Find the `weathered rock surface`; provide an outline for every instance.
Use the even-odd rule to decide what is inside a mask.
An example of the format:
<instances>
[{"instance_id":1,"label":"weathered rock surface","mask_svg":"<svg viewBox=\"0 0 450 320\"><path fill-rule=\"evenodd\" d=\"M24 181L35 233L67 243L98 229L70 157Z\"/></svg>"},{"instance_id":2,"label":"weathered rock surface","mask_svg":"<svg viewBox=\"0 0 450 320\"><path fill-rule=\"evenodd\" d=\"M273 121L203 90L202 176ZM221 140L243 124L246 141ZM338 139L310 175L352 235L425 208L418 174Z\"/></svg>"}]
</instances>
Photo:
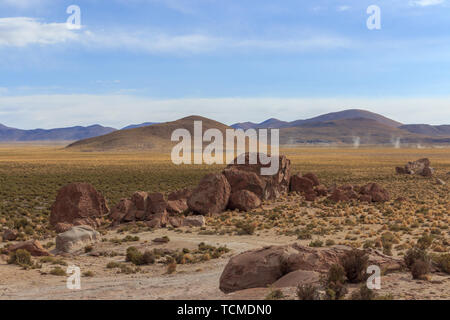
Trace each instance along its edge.
<instances>
[{"instance_id":1,"label":"weathered rock surface","mask_svg":"<svg viewBox=\"0 0 450 320\"><path fill-rule=\"evenodd\" d=\"M190 209L195 212L205 215L217 214L223 212L227 207L231 192L230 184L223 174L208 174L202 179L197 187L193 191L187 202Z\"/></svg>"},{"instance_id":2,"label":"weathered rock surface","mask_svg":"<svg viewBox=\"0 0 450 320\"><path fill-rule=\"evenodd\" d=\"M206 221L204 216L200 215L191 215L193 216L188 216L184 218L183 222L183 226L196 227L202 227L206 225Z\"/></svg>"},{"instance_id":3,"label":"weathered rock surface","mask_svg":"<svg viewBox=\"0 0 450 320\"><path fill-rule=\"evenodd\" d=\"M281 246L272 246L245 252L231 258L224 270L220 278L220 288L223 292L227 293L244 289L251 288L265 287L273 284L278 280L292 272L299 270L306 271L311 271L319 273L326 273L331 265L339 262L342 257L353 248L346 246L336 246L328 248L314 248L302 246L295 243L291 245ZM369 264L376 264L383 270L393 271L402 269L403 264L402 260L390 257L374 251L369 251ZM292 275L289 277L295 277L299 275Z\"/></svg>"},{"instance_id":4,"label":"weathered rock surface","mask_svg":"<svg viewBox=\"0 0 450 320\"><path fill-rule=\"evenodd\" d=\"M59 190L55 201L51 208L50 221L50 225L55 226L59 223L69 224L73 225L82 223L94 227L98 227L100 222L100 218L108 214L109 210L105 199L102 194L97 191L93 186L87 183L72 183L65 186Z\"/></svg>"},{"instance_id":5,"label":"weathered rock surface","mask_svg":"<svg viewBox=\"0 0 450 320\"><path fill-rule=\"evenodd\" d=\"M92 228L88 226L75 226L69 230L56 236L56 248L57 252L72 253L83 248L88 244L92 244L98 241L100 237L100 234Z\"/></svg>"},{"instance_id":6,"label":"weathered rock surface","mask_svg":"<svg viewBox=\"0 0 450 320\"><path fill-rule=\"evenodd\" d=\"M299 174L298 174L291 176L290 183L290 191L295 192L303 193L306 194L310 193L314 193L314 184L310 179L303 177Z\"/></svg>"},{"instance_id":7,"label":"weathered rock surface","mask_svg":"<svg viewBox=\"0 0 450 320\"><path fill-rule=\"evenodd\" d=\"M257 208L261 206L261 199L252 192L247 190L240 190L231 194L228 207L231 209L237 209L245 212Z\"/></svg>"},{"instance_id":8,"label":"weathered rock surface","mask_svg":"<svg viewBox=\"0 0 450 320\"><path fill-rule=\"evenodd\" d=\"M427 158L423 158L418 160L410 162L409 162L403 167L396 167L396 170L397 174L401 174L420 175L425 177L429 177L433 176L434 172L434 169L430 167L430 160Z\"/></svg>"},{"instance_id":9,"label":"weathered rock surface","mask_svg":"<svg viewBox=\"0 0 450 320\"><path fill-rule=\"evenodd\" d=\"M302 270L297 270L287 274L283 276L271 285L276 288L291 287L295 287L299 285L318 285L320 282L320 273L314 271Z\"/></svg>"},{"instance_id":10,"label":"weathered rock surface","mask_svg":"<svg viewBox=\"0 0 450 320\"><path fill-rule=\"evenodd\" d=\"M278 156L278 171L272 175L267 175L261 174L261 169L270 167L270 163L266 165L262 164L258 156L255 164L249 164L254 154L246 153L239 156L230 164L226 168L223 173L226 177L230 184L232 192L236 192L242 190L247 190L252 192L258 196L261 200L274 199L279 197L280 195L289 191L290 175L290 160L283 155Z\"/></svg>"},{"instance_id":11,"label":"weathered rock surface","mask_svg":"<svg viewBox=\"0 0 450 320\"><path fill-rule=\"evenodd\" d=\"M14 252L20 249L28 251L32 256L50 256L51 254L45 249L43 247L38 240L31 240L29 241L21 242L17 244L11 246L7 248L8 252Z\"/></svg>"}]
</instances>

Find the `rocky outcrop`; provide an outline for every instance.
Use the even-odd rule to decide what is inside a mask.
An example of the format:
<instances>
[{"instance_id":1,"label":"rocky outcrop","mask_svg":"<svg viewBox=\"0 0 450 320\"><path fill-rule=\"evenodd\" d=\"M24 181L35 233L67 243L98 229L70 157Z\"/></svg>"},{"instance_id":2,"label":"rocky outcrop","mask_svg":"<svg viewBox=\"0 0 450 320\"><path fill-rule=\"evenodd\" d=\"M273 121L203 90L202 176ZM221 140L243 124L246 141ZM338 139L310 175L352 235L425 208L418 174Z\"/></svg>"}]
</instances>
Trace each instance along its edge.
<instances>
[{"instance_id":1,"label":"rocky outcrop","mask_svg":"<svg viewBox=\"0 0 450 320\"><path fill-rule=\"evenodd\" d=\"M346 246L336 246L328 248L314 248L302 246L295 243L291 245L263 247L265 248L245 252L231 258L224 270L220 278L220 288L223 292L227 293L249 288L265 287L271 285L279 281L278 285L282 284L285 285L290 279L294 279L302 276L301 271L297 274L290 274L299 270L313 272L320 274L326 273L333 264L339 263L342 257L353 248ZM369 258L369 264L377 264L382 270L389 271L400 270L403 266L402 260L384 255L375 251L367 251Z\"/></svg>"},{"instance_id":2,"label":"rocky outcrop","mask_svg":"<svg viewBox=\"0 0 450 320\"><path fill-rule=\"evenodd\" d=\"M98 227L100 223L100 218L108 214L109 210L105 199L102 194L97 191L93 186L87 183L72 183L65 186L59 190L55 201L51 208L50 223L54 228L58 223L62 223L72 225L88 225L94 227Z\"/></svg>"},{"instance_id":3,"label":"rocky outcrop","mask_svg":"<svg viewBox=\"0 0 450 320\"><path fill-rule=\"evenodd\" d=\"M43 247L39 241L37 240L31 240L29 241L21 242L17 244L8 247L7 249L9 253L14 252L20 249L28 251L32 256L50 256L50 253L45 249Z\"/></svg>"},{"instance_id":4,"label":"rocky outcrop","mask_svg":"<svg viewBox=\"0 0 450 320\"><path fill-rule=\"evenodd\" d=\"M273 199L278 198L280 195L289 191L290 175L290 160L283 155L278 156L278 171L273 175L265 175L261 174L261 169L270 167L270 164L266 165L261 163L259 156L257 157L255 164L250 164L251 154L245 153L236 158L223 172L230 184L232 193L242 190L247 190L252 192L262 200ZM244 164L239 164L240 161Z\"/></svg>"},{"instance_id":5,"label":"rocky outcrop","mask_svg":"<svg viewBox=\"0 0 450 320\"><path fill-rule=\"evenodd\" d=\"M200 215L192 215L194 216L189 216L185 217L182 224L183 226L194 227L203 227L206 225L206 221L204 216Z\"/></svg>"},{"instance_id":6,"label":"rocky outcrop","mask_svg":"<svg viewBox=\"0 0 450 320\"><path fill-rule=\"evenodd\" d=\"M396 170L397 174L401 174L420 175L425 177L429 177L433 176L434 172L434 169L430 167L430 160L427 158L423 158L418 160L410 162L409 162L403 167L396 167Z\"/></svg>"},{"instance_id":7,"label":"rocky outcrop","mask_svg":"<svg viewBox=\"0 0 450 320\"><path fill-rule=\"evenodd\" d=\"M56 248L57 252L64 253L72 253L83 248L87 245L97 242L100 238L100 234L89 226L75 226L69 230L56 236Z\"/></svg>"},{"instance_id":8,"label":"rocky outcrop","mask_svg":"<svg viewBox=\"0 0 450 320\"><path fill-rule=\"evenodd\" d=\"M224 211L227 207L231 192L231 188L229 182L223 174L209 174L204 177L193 191L187 202L189 208L194 212L206 215L216 214Z\"/></svg>"},{"instance_id":9,"label":"rocky outcrop","mask_svg":"<svg viewBox=\"0 0 450 320\"><path fill-rule=\"evenodd\" d=\"M376 202L385 202L390 200L390 195L388 191L377 184L375 183L369 183L361 188L360 190L360 194L361 194L360 200L364 199L364 201L371 202L369 201Z\"/></svg>"},{"instance_id":10,"label":"rocky outcrop","mask_svg":"<svg viewBox=\"0 0 450 320\"><path fill-rule=\"evenodd\" d=\"M331 194L328 199L335 202L347 202L353 199L358 200L362 202L384 202L390 200L390 195L388 191L375 183L369 183L362 187L355 186L351 185L345 185L337 187L332 187Z\"/></svg>"},{"instance_id":11,"label":"rocky outcrop","mask_svg":"<svg viewBox=\"0 0 450 320\"><path fill-rule=\"evenodd\" d=\"M185 189L173 192L168 195L167 207L167 211L171 214L180 214L186 212L189 208L187 204L187 199L192 195L192 191L188 189Z\"/></svg>"},{"instance_id":12,"label":"rocky outcrop","mask_svg":"<svg viewBox=\"0 0 450 320\"><path fill-rule=\"evenodd\" d=\"M247 190L240 190L231 194L228 207L231 209L237 209L245 212L250 211L261 206L261 199L252 192Z\"/></svg>"}]
</instances>

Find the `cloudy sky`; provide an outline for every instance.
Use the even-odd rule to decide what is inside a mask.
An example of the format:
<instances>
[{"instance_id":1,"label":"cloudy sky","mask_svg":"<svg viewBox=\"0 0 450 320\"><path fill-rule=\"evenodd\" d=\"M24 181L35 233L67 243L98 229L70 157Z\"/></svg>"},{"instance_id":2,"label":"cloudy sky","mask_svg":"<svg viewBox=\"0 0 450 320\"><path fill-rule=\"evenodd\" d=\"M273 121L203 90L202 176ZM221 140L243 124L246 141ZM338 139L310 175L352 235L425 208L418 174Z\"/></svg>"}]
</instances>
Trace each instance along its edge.
<instances>
[{"instance_id":1,"label":"cloudy sky","mask_svg":"<svg viewBox=\"0 0 450 320\"><path fill-rule=\"evenodd\" d=\"M381 113L401 122L441 124L450 122L450 0L317 0L311 1L289 0L62 0L0 0L0 124L27 129L95 124L119 127L132 123L167 121L193 114L200 114L229 124L241 121L262 121L271 117L287 120L294 120L349 108L361 108ZM369 30L366 24L370 4L381 8L381 30ZM81 10L81 29L67 27L67 8L75 3Z\"/></svg>"}]
</instances>

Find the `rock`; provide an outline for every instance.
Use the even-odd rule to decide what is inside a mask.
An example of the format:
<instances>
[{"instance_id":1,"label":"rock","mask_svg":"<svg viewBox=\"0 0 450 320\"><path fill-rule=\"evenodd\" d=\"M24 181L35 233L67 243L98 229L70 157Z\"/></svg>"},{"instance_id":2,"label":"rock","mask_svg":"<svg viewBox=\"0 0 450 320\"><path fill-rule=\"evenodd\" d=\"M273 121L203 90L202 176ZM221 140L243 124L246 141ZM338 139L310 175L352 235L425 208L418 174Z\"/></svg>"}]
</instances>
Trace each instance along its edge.
<instances>
[{"instance_id":1,"label":"rock","mask_svg":"<svg viewBox=\"0 0 450 320\"><path fill-rule=\"evenodd\" d=\"M310 193L305 194L305 200L308 201L315 201L317 197L316 193L314 192Z\"/></svg>"},{"instance_id":2,"label":"rock","mask_svg":"<svg viewBox=\"0 0 450 320\"><path fill-rule=\"evenodd\" d=\"M100 237L100 234L92 228L88 226L76 226L63 233L57 235L56 240L56 251L66 253L72 253L85 247L86 245L94 243L98 241Z\"/></svg>"},{"instance_id":3,"label":"rock","mask_svg":"<svg viewBox=\"0 0 450 320\"><path fill-rule=\"evenodd\" d=\"M257 154L257 160L255 164L250 164L251 154L246 153L239 156L230 164L226 168L223 173L229 182L233 193L240 190L247 190L256 194L261 200L274 199L279 197L280 195L289 191L290 175L290 160L283 155L278 156L278 171L273 175L262 175L260 169L270 167L270 164L264 165L260 162L259 155L261 154ZM242 160L243 164L238 164L238 159Z\"/></svg>"},{"instance_id":4,"label":"rock","mask_svg":"<svg viewBox=\"0 0 450 320\"><path fill-rule=\"evenodd\" d=\"M148 202L149 198L148 192L138 191L134 193L131 198L131 202L133 203L136 210L146 211L147 209Z\"/></svg>"},{"instance_id":5,"label":"rock","mask_svg":"<svg viewBox=\"0 0 450 320\"><path fill-rule=\"evenodd\" d=\"M72 183L65 186L59 190L55 201L51 208L50 223L53 227L58 223L62 223L73 224L76 220L85 219L85 222L95 228L98 224L96 218L100 218L108 214L109 210L105 199L102 194L97 191L93 186L87 183Z\"/></svg>"},{"instance_id":6,"label":"rock","mask_svg":"<svg viewBox=\"0 0 450 320\"><path fill-rule=\"evenodd\" d=\"M183 213L189 209L189 208L187 204L187 200L181 199L179 200L168 200L167 203L167 211L171 214L179 214Z\"/></svg>"},{"instance_id":7,"label":"rock","mask_svg":"<svg viewBox=\"0 0 450 320\"><path fill-rule=\"evenodd\" d=\"M152 214L148 219L147 217L146 225L151 228L157 228L166 227L167 224L169 220L169 218L168 214L166 210L163 212Z\"/></svg>"},{"instance_id":8,"label":"rock","mask_svg":"<svg viewBox=\"0 0 450 320\"><path fill-rule=\"evenodd\" d=\"M397 202L404 202L408 200L404 197L399 197L394 201Z\"/></svg>"},{"instance_id":9,"label":"rock","mask_svg":"<svg viewBox=\"0 0 450 320\"><path fill-rule=\"evenodd\" d=\"M189 198L187 202L190 209L195 212L206 215L209 215L223 212L226 208L231 194L231 188L229 183L223 174L208 174L202 179Z\"/></svg>"},{"instance_id":10,"label":"rock","mask_svg":"<svg viewBox=\"0 0 450 320\"><path fill-rule=\"evenodd\" d=\"M20 249L28 251L32 256L50 256L50 253L45 249L42 246L38 240L29 240L31 241L22 242L11 246L7 248L7 249L9 253L14 252Z\"/></svg>"},{"instance_id":11,"label":"rock","mask_svg":"<svg viewBox=\"0 0 450 320\"><path fill-rule=\"evenodd\" d=\"M421 175L426 177L430 177L434 174L434 169L430 168L430 161L428 158L424 158L412 162L408 162L403 168L401 167L397 167L396 170L397 174L402 174Z\"/></svg>"},{"instance_id":12,"label":"rock","mask_svg":"<svg viewBox=\"0 0 450 320\"><path fill-rule=\"evenodd\" d=\"M109 216L109 218L113 220L114 223L119 223L126 219L126 221L131 221L135 218L135 214L136 208L132 200L128 199L121 199L114 209L113 208Z\"/></svg>"},{"instance_id":13,"label":"rock","mask_svg":"<svg viewBox=\"0 0 450 320\"><path fill-rule=\"evenodd\" d=\"M316 186L314 190L315 190L317 196L326 196L328 195L328 191L326 187L322 185L318 185L320 186Z\"/></svg>"},{"instance_id":14,"label":"rock","mask_svg":"<svg viewBox=\"0 0 450 320\"><path fill-rule=\"evenodd\" d=\"M313 186L319 186L320 184L320 182L317 176L313 173L308 173L303 175L303 178L306 178L312 181L313 182Z\"/></svg>"},{"instance_id":15,"label":"rock","mask_svg":"<svg viewBox=\"0 0 450 320\"><path fill-rule=\"evenodd\" d=\"M297 270L318 272L316 273L325 274L329 269L332 264L339 263L340 259L352 248L347 246L336 246L324 248L314 248L302 246L295 243L290 245L265 247L261 249L252 250L242 253L231 258L225 267L220 279L220 288L223 292L227 293L250 288L266 287L273 284L286 275L286 279L285 278L282 283L290 279L300 276L300 272L297 274L287 275ZM378 265L383 270L391 271L400 270L403 266L402 259L387 256L375 251L368 251L369 257L369 265L374 264Z\"/></svg>"},{"instance_id":16,"label":"rock","mask_svg":"<svg viewBox=\"0 0 450 320\"><path fill-rule=\"evenodd\" d=\"M191 215L193 216L188 216L184 218L183 222L183 226L194 227L203 227L206 225L206 221L204 216L200 215Z\"/></svg>"},{"instance_id":17,"label":"rock","mask_svg":"<svg viewBox=\"0 0 450 320\"><path fill-rule=\"evenodd\" d=\"M184 218L182 217L169 217L169 223L172 227L177 228L181 227L183 224Z\"/></svg>"},{"instance_id":18,"label":"rock","mask_svg":"<svg viewBox=\"0 0 450 320\"><path fill-rule=\"evenodd\" d=\"M297 192L305 194L309 194L314 193L314 184L310 179L300 176L300 174L296 174L291 177L290 182L290 191L293 192Z\"/></svg>"},{"instance_id":19,"label":"rock","mask_svg":"<svg viewBox=\"0 0 450 320\"><path fill-rule=\"evenodd\" d=\"M372 196L370 195L362 195L359 197L359 201L362 202L368 202L368 203L372 202Z\"/></svg>"},{"instance_id":20,"label":"rock","mask_svg":"<svg viewBox=\"0 0 450 320\"><path fill-rule=\"evenodd\" d=\"M388 191L377 184L375 183L369 183L361 188L360 190L360 194L365 195L370 195L372 199L372 202L385 202L390 200L390 196Z\"/></svg>"},{"instance_id":21,"label":"rock","mask_svg":"<svg viewBox=\"0 0 450 320\"><path fill-rule=\"evenodd\" d=\"M250 211L261 206L261 199L252 192L247 190L240 190L231 194L228 206L231 209L237 209L245 212Z\"/></svg>"},{"instance_id":22,"label":"rock","mask_svg":"<svg viewBox=\"0 0 450 320\"><path fill-rule=\"evenodd\" d=\"M436 178L436 184L439 185L446 185L446 181L445 183L442 179Z\"/></svg>"},{"instance_id":23,"label":"rock","mask_svg":"<svg viewBox=\"0 0 450 320\"><path fill-rule=\"evenodd\" d=\"M338 188L336 188L331 194L328 198L328 199L333 201L336 202L346 202L350 201L350 197L347 194L347 192L342 190Z\"/></svg>"},{"instance_id":24,"label":"rock","mask_svg":"<svg viewBox=\"0 0 450 320\"><path fill-rule=\"evenodd\" d=\"M162 213L166 211L167 204L162 193L150 193L152 194L148 194L148 205L146 209L147 214L151 214Z\"/></svg>"},{"instance_id":25,"label":"rock","mask_svg":"<svg viewBox=\"0 0 450 320\"><path fill-rule=\"evenodd\" d=\"M58 233L62 233L67 231L71 229L73 226L72 224L64 223L57 223L55 226L55 231Z\"/></svg>"},{"instance_id":26,"label":"rock","mask_svg":"<svg viewBox=\"0 0 450 320\"><path fill-rule=\"evenodd\" d=\"M420 174L421 176L428 177L432 177L434 173L434 169L430 167L425 167Z\"/></svg>"},{"instance_id":27,"label":"rock","mask_svg":"<svg viewBox=\"0 0 450 320\"><path fill-rule=\"evenodd\" d=\"M158 243L168 243L170 241L168 237L159 237L161 238L156 238L152 240L153 242Z\"/></svg>"},{"instance_id":28,"label":"rock","mask_svg":"<svg viewBox=\"0 0 450 320\"><path fill-rule=\"evenodd\" d=\"M2 237L3 241L13 241L17 239L19 233L15 230L8 229L4 229L3 232Z\"/></svg>"},{"instance_id":29,"label":"rock","mask_svg":"<svg viewBox=\"0 0 450 320\"><path fill-rule=\"evenodd\" d=\"M299 285L320 285L320 273L314 271L300 270L296 270L285 275L273 283L272 286L276 288L291 287L296 287Z\"/></svg>"}]
</instances>

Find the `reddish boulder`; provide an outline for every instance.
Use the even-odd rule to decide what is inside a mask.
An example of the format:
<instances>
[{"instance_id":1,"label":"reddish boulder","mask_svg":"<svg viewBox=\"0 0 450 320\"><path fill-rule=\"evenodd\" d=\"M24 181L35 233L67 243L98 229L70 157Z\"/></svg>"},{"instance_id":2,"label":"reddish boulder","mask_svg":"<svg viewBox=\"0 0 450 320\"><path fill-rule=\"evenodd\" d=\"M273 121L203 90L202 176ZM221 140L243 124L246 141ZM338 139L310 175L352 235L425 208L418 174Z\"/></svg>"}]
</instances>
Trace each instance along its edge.
<instances>
[{"instance_id":1,"label":"reddish boulder","mask_svg":"<svg viewBox=\"0 0 450 320\"><path fill-rule=\"evenodd\" d=\"M16 230L6 229L4 229L3 232L2 237L3 241L11 241L16 240L19 234L18 233Z\"/></svg>"},{"instance_id":2,"label":"reddish boulder","mask_svg":"<svg viewBox=\"0 0 450 320\"><path fill-rule=\"evenodd\" d=\"M303 177L308 179L312 181L313 182L313 186L319 186L320 184L320 182L317 176L313 173L306 173L308 174L304 174Z\"/></svg>"},{"instance_id":3,"label":"reddish boulder","mask_svg":"<svg viewBox=\"0 0 450 320\"><path fill-rule=\"evenodd\" d=\"M237 209L241 211L249 211L253 209L257 208L261 206L261 201L253 192L246 190L240 190L232 193L230 197L229 203L228 205L230 209Z\"/></svg>"},{"instance_id":4,"label":"reddish boulder","mask_svg":"<svg viewBox=\"0 0 450 320\"><path fill-rule=\"evenodd\" d=\"M194 227L203 227L206 225L206 221L204 216L200 215L194 215L190 216L187 216L183 221L183 226Z\"/></svg>"},{"instance_id":5,"label":"reddish boulder","mask_svg":"<svg viewBox=\"0 0 450 320\"><path fill-rule=\"evenodd\" d=\"M300 176L300 174L296 174L291 177L290 182L290 191L293 192L297 192L306 194L310 194L314 193L314 189L313 188L314 184L313 183L310 179Z\"/></svg>"},{"instance_id":6,"label":"reddish boulder","mask_svg":"<svg viewBox=\"0 0 450 320\"><path fill-rule=\"evenodd\" d=\"M38 240L29 240L31 241L22 242L11 246L7 248L7 249L9 253L14 252L20 249L28 251L32 256L50 256L50 253L45 249L42 246Z\"/></svg>"},{"instance_id":7,"label":"reddish boulder","mask_svg":"<svg viewBox=\"0 0 450 320\"><path fill-rule=\"evenodd\" d=\"M230 184L223 174L208 174L202 179L189 198L187 202L190 209L195 212L206 215L214 214L223 212L226 208L230 197L231 189Z\"/></svg>"},{"instance_id":8,"label":"reddish boulder","mask_svg":"<svg viewBox=\"0 0 450 320\"><path fill-rule=\"evenodd\" d=\"M147 192L139 191L137 191L132 195L131 200L134 204L136 210L139 210L144 211L147 209L147 205L149 196Z\"/></svg>"},{"instance_id":9,"label":"reddish boulder","mask_svg":"<svg viewBox=\"0 0 450 320\"><path fill-rule=\"evenodd\" d=\"M150 214L161 213L165 212L167 207L167 203L164 198L164 195L161 193L150 193L152 194L148 194L148 205L146 209L147 214Z\"/></svg>"},{"instance_id":10,"label":"reddish boulder","mask_svg":"<svg viewBox=\"0 0 450 320\"><path fill-rule=\"evenodd\" d=\"M108 214L109 210L104 197L91 185L87 183L73 183L63 187L59 190L55 201L51 208L50 223L53 227L58 223L62 223L73 224L76 220L83 219L93 227L97 227L98 226L96 218L100 218Z\"/></svg>"},{"instance_id":11,"label":"reddish boulder","mask_svg":"<svg viewBox=\"0 0 450 320\"><path fill-rule=\"evenodd\" d=\"M346 202L350 201L350 198L347 194L347 192L338 188L336 188L331 194L328 198L328 199L333 201L336 202Z\"/></svg>"},{"instance_id":12,"label":"reddish boulder","mask_svg":"<svg viewBox=\"0 0 450 320\"><path fill-rule=\"evenodd\" d=\"M375 183L369 183L361 188L360 193L360 194L364 195L368 195L372 197L372 202L383 202L388 201L390 200L390 196L388 191L377 184Z\"/></svg>"},{"instance_id":13,"label":"reddish boulder","mask_svg":"<svg viewBox=\"0 0 450 320\"><path fill-rule=\"evenodd\" d=\"M109 216L113 221L115 223L119 223L123 221L133 221L135 218L136 208L132 200L128 199L121 199L114 209L113 208Z\"/></svg>"},{"instance_id":14,"label":"reddish boulder","mask_svg":"<svg viewBox=\"0 0 450 320\"><path fill-rule=\"evenodd\" d=\"M321 185L318 186L314 188L315 191L317 196L327 196L328 194L327 188L325 186Z\"/></svg>"},{"instance_id":15,"label":"reddish boulder","mask_svg":"<svg viewBox=\"0 0 450 320\"><path fill-rule=\"evenodd\" d=\"M397 174L408 174L415 175L413 174L421 175L427 177L431 177L434 173L434 169L430 167L430 160L427 158L423 158L415 161L409 162L404 166L406 167L396 167L396 170Z\"/></svg>"},{"instance_id":16,"label":"reddish boulder","mask_svg":"<svg viewBox=\"0 0 450 320\"><path fill-rule=\"evenodd\" d=\"M187 199L192 195L192 191L189 189L184 189L176 191L170 193L168 196L168 200L176 200Z\"/></svg>"},{"instance_id":17,"label":"reddish boulder","mask_svg":"<svg viewBox=\"0 0 450 320\"><path fill-rule=\"evenodd\" d=\"M261 249L251 250L232 257L226 265L220 278L220 288L223 292L227 293L250 288L258 288L273 285L279 280L278 285L289 285L290 280L298 278L305 274L301 272L297 274L290 274L298 270L316 272L323 275L328 271L331 265L339 263L341 259L349 250L353 250L353 248L346 246L337 246L326 248L314 248L302 246L295 243L290 245L265 247ZM399 270L403 267L403 263L402 259L387 256L375 251L366 250L369 256L369 265L376 264L384 271L394 271Z\"/></svg>"},{"instance_id":18,"label":"reddish boulder","mask_svg":"<svg viewBox=\"0 0 450 320\"><path fill-rule=\"evenodd\" d=\"M239 156L230 164L226 168L223 173L227 178L231 186L232 192L235 192L241 190L248 190L256 194L261 200L274 199L279 197L280 195L289 191L290 175L290 160L283 155L278 155L278 171L272 175L265 175L261 174L261 170L265 168L269 168L270 164L265 165L261 163L260 158L261 153L256 155L256 164L250 164L250 161L254 154L246 153Z\"/></svg>"},{"instance_id":19,"label":"reddish boulder","mask_svg":"<svg viewBox=\"0 0 450 320\"><path fill-rule=\"evenodd\" d=\"M370 195L362 195L359 197L359 201L364 202L368 202L368 203L372 202L372 196Z\"/></svg>"},{"instance_id":20,"label":"reddish boulder","mask_svg":"<svg viewBox=\"0 0 450 320\"><path fill-rule=\"evenodd\" d=\"M187 199L192 195L192 191L188 189L182 189L184 190L180 190L170 193L168 196L167 207L167 211L171 214L180 214L187 211L189 208L187 204Z\"/></svg>"}]
</instances>

